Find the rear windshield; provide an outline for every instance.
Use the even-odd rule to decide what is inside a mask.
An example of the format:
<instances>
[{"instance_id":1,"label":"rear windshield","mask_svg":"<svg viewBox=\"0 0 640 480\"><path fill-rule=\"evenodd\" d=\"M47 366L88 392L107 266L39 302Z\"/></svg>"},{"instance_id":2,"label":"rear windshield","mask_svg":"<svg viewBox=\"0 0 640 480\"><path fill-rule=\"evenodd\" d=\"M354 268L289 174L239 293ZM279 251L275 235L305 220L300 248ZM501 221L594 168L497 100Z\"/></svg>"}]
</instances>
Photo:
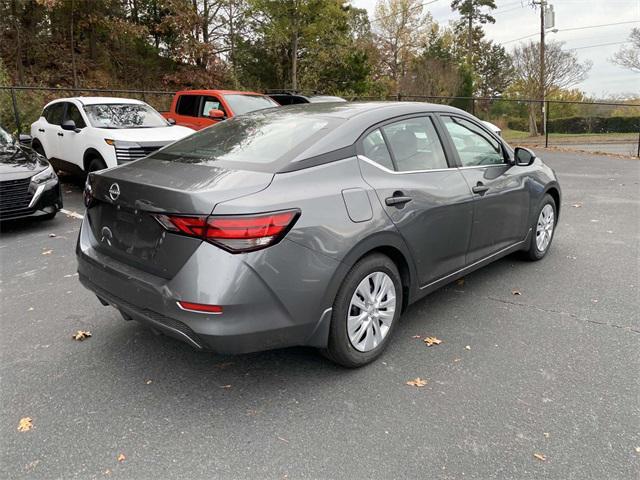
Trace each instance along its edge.
<instances>
[{"instance_id":1,"label":"rear windshield","mask_svg":"<svg viewBox=\"0 0 640 480\"><path fill-rule=\"evenodd\" d=\"M275 101L268 97L259 95L229 94L224 96L231 109L235 115L239 115L263 109L280 106Z\"/></svg>"},{"instance_id":2,"label":"rear windshield","mask_svg":"<svg viewBox=\"0 0 640 480\"><path fill-rule=\"evenodd\" d=\"M297 156L343 121L342 119L314 116L280 110L269 114L255 113L230 119L200 131L172 144L149 157L158 159L189 163L205 164L216 167L276 172L278 168Z\"/></svg>"}]
</instances>

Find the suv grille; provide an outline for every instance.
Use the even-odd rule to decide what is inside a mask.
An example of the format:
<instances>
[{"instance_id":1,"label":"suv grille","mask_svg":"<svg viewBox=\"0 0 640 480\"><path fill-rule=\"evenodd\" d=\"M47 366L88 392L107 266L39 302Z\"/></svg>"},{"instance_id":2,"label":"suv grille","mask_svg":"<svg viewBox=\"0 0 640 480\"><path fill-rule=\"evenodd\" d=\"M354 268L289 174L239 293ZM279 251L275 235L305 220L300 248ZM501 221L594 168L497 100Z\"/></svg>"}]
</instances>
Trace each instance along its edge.
<instances>
[{"instance_id":1,"label":"suv grille","mask_svg":"<svg viewBox=\"0 0 640 480\"><path fill-rule=\"evenodd\" d=\"M116 153L117 163L120 164L128 162L142 158L154 152L162 147L164 145L157 145L155 146L133 147L116 147Z\"/></svg>"},{"instance_id":2,"label":"suv grille","mask_svg":"<svg viewBox=\"0 0 640 480\"><path fill-rule=\"evenodd\" d=\"M28 212L30 203L33 195L29 192L30 178L25 179L2 181L0 183L0 217L7 218L20 215Z\"/></svg>"}]
</instances>

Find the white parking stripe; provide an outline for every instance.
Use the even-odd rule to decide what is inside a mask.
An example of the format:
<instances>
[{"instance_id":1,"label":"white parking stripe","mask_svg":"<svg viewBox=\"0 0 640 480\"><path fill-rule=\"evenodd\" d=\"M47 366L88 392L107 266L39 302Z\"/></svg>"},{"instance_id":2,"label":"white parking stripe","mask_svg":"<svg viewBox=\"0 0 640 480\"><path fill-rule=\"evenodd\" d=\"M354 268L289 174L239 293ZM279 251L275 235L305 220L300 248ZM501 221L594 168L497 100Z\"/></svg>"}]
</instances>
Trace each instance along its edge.
<instances>
[{"instance_id":1,"label":"white parking stripe","mask_svg":"<svg viewBox=\"0 0 640 480\"><path fill-rule=\"evenodd\" d=\"M60 209L60 212L63 213L68 216L71 217L79 219L83 219L85 217L84 216L74 211L70 211L65 209Z\"/></svg>"}]
</instances>

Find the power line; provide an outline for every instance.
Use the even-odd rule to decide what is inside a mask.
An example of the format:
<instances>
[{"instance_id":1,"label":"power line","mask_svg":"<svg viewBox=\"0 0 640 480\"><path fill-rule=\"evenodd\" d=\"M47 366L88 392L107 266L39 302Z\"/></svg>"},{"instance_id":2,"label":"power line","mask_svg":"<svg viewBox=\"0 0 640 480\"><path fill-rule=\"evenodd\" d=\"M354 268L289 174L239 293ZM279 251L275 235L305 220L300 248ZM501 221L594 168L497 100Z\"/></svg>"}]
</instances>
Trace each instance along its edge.
<instances>
[{"instance_id":1,"label":"power line","mask_svg":"<svg viewBox=\"0 0 640 480\"><path fill-rule=\"evenodd\" d=\"M640 21L627 21L623 22L620 22L605 24L594 25L578 27L562 29L557 29L556 32L560 32L580 30L595 28L626 24L640 23ZM539 31L531 34L521 37L503 42L500 43L504 44L502 45L511 43L538 35Z\"/></svg>"},{"instance_id":2,"label":"power line","mask_svg":"<svg viewBox=\"0 0 640 480\"><path fill-rule=\"evenodd\" d=\"M571 48L568 50L578 50L592 48L605 46L614 45L619 45L629 43L631 42L627 40L628 41L614 42L597 44L579 47Z\"/></svg>"}]
</instances>

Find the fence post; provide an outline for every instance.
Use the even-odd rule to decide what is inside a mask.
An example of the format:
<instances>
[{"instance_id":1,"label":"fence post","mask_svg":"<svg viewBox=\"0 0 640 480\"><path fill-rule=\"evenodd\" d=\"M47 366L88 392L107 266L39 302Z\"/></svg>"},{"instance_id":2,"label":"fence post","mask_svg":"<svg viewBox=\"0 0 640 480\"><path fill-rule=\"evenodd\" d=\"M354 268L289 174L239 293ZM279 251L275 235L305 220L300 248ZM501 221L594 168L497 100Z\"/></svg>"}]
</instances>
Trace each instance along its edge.
<instances>
[{"instance_id":1,"label":"fence post","mask_svg":"<svg viewBox=\"0 0 640 480\"><path fill-rule=\"evenodd\" d=\"M18 137L21 133L21 124L17 103L15 92L15 88L11 87L11 95L15 121L16 123Z\"/></svg>"},{"instance_id":2,"label":"fence post","mask_svg":"<svg viewBox=\"0 0 640 480\"><path fill-rule=\"evenodd\" d=\"M640 158L640 131L639 133L638 140L638 144L637 157Z\"/></svg>"},{"instance_id":3,"label":"fence post","mask_svg":"<svg viewBox=\"0 0 640 480\"><path fill-rule=\"evenodd\" d=\"M549 134L548 127L548 122L550 113L549 108L549 102L547 99L544 106L545 110L544 121L545 141L545 148L548 148L548 138Z\"/></svg>"},{"instance_id":4,"label":"fence post","mask_svg":"<svg viewBox=\"0 0 640 480\"><path fill-rule=\"evenodd\" d=\"M472 98L471 99L471 114L475 116L475 97L474 97Z\"/></svg>"}]
</instances>

